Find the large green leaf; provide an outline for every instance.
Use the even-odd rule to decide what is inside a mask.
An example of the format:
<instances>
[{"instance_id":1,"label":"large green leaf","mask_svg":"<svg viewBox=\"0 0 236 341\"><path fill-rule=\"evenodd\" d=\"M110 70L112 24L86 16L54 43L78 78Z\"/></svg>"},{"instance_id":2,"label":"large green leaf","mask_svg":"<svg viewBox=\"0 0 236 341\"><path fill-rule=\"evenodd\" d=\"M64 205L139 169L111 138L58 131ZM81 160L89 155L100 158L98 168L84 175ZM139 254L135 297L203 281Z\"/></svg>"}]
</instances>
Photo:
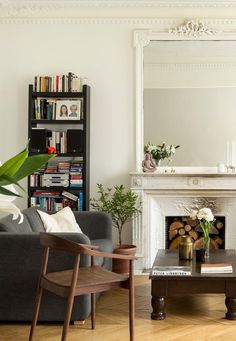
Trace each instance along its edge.
<instances>
[{"instance_id":1,"label":"large green leaf","mask_svg":"<svg viewBox=\"0 0 236 341\"><path fill-rule=\"evenodd\" d=\"M31 156L26 159L20 168L13 177L15 181L18 181L24 178L25 177L30 175L36 171L46 163L52 158L56 156L56 154L39 154L37 155Z\"/></svg>"},{"instance_id":2,"label":"large green leaf","mask_svg":"<svg viewBox=\"0 0 236 341\"><path fill-rule=\"evenodd\" d=\"M12 177L5 175L1 175L0 178L0 186L5 186L10 184L14 184L20 188L24 191L24 188Z\"/></svg>"},{"instance_id":3,"label":"large green leaf","mask_svg":"<svg viewBox=\"0 0 236 341\"><path fill-rule=\"evenodd\" d=\"M0 175L13 176L20 168L21 167L28 156L28 148L27 146L24 150L4 163L0 168Z\"/></svg>"},{"instance_id":4,"label":"large green leaf","mask_svg":"<svg viewBox=\"0 0 236 341\"><path fill-rule=\"evenodd\" d=\"M0 194L6 195L8 196L12 196L21 197L21 195L15 193L5 188L0 186Z\"/></svg>"}]
</instances>

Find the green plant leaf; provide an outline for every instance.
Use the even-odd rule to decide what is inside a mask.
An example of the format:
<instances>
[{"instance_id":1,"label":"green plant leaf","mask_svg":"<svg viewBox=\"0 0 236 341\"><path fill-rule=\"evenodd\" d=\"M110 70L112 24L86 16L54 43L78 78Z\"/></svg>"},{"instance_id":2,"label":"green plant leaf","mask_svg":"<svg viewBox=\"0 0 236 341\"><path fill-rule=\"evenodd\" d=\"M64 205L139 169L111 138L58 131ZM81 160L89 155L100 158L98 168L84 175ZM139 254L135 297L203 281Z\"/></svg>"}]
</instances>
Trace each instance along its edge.
<instances>
[{"instance_id":1,"label":"green plant leaf","mask_svg":"<svg viewBox=\"0 0 236 341\"><path fill-rule=\"evenodd\" d=\"M28 147L26 147L23 151L13 157L4 163L0 168L0 175L13 176L19 169L21 167L25 160L28 156Z\"/></svg>"},{"instance_id":2,"label":"green plant leaf","mask_svg":"<svg viewBox=\"0 0 236 341\"><path fill-rule=\"evenodd\" d=\"M22 197L22 196L11 191L1 186L0 187L0 194L7 195L7 196L11 196Z\"/></svg>"},{"instance_id":3,"label":"green plant leaf","mask_svg":"<svg viewBox=\"0 0 236 341\"><path fill-rule=\"evenodd\" d=\"M30 175L36 171L42 166L46 163L52 158L56 156L56 154L38 154L40 155L36 155L28 157L24 162L20 168L13 177L15 181L18 181L24 178L25 177Z\"/></svg>"},{"instance_id":4,"label":"green plant leaf","mask_svg":"<svg viewBox=\"0 0 236 341\"><path fill-rule=\"evenodd\" d=\"M0 186L5 186L10 184L14 184L20 188L24 191L24 188L12 177L5 175L1 175L0 178Z\"/></svg>"}]
</instances>

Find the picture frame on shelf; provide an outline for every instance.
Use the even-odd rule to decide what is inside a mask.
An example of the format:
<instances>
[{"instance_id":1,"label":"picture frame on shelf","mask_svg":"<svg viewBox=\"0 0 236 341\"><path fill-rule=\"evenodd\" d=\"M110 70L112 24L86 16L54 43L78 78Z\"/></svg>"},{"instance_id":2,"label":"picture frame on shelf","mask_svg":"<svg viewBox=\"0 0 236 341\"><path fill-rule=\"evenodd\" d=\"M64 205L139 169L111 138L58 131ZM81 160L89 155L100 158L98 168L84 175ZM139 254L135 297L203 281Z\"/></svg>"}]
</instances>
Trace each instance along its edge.
<instances>
[{"instance_id":1,"label":"picture frame on shelf","mask_svg":"<svg viewBox=\"0 0 236 341\"><path fill-rule=\"evenodd\" d=\"M81 115L82 101L77 99L75 100L57 100L56 103L56 120L79 120L81 119Z\"/></svg>"}]
</instances>

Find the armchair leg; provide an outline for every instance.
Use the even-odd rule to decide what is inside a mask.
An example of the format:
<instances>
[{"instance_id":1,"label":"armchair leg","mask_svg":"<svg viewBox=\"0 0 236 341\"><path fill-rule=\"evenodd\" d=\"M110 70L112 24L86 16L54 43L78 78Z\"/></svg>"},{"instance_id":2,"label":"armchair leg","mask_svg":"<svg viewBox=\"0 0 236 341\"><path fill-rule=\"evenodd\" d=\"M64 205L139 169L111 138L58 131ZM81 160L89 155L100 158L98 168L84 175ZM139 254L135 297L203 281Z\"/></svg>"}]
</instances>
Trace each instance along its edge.
<instances>
[{"instance_id":1,"label":"armchair leg","mask_svg":"<svg viewBox=\"0 0 236 341\"><path fill-rule=\"evenodd\" d=\"M66 314L64 322L62 336L61 341L66 341L68 330L69 325L72 311L74 300L74 293L72 292L69 296L67 301L67 305Z\"/></svg>"},{"instance_id":2,"label":"armchair leg","mask_svg":"<svg viewBox=\"0 0 236 341\"><path fill-rule=\"evenodd\" d=\"M91 319L92 329L95 329L95 317L96 301L96 297L94 293L92 293L91 296Z\"/></svg>"},{"instance_id":3,"label":"armchair leg","mask_svg":"<svg viewBox=\"0 0 236 341\"><path fill-rule=\"evenodd\" d=\"M33 340L33 336L37 322L40 308L42 295L42 291L43 289L39 286L37 289L35 303L34 311L33 316L30 332L29 339L29 341L31 341Z\"/></svg>"}]
</instances>

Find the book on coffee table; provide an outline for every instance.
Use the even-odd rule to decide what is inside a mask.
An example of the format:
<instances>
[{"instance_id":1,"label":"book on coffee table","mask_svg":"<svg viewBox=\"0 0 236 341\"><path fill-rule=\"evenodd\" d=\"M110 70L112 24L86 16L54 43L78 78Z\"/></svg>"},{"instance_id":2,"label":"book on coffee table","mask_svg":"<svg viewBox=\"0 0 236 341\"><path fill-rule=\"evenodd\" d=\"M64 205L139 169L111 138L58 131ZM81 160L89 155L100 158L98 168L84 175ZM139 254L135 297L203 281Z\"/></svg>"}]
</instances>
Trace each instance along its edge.
<instances>
[{"instance_id":1,"label":"book on coffee table","mask_svg":"<svg viewBox=\"0 0 236 341\"><path fill-rule=\"evenodd\" d=\"M233 269L231 264L201 264L201 273L209 274L214 273L233 273Z\"/></svg>"},{"instance_id":2,"label":"book on coffee table","mask_svg":"<svg viewBox=\"0 0 236 341\"><path fill-rule=\"evenodd\" d=\"M189 266L155 266L152 268L151 275L156 276L190 276L191 274L191 267Z\"/></svg>"}]
</instances>

